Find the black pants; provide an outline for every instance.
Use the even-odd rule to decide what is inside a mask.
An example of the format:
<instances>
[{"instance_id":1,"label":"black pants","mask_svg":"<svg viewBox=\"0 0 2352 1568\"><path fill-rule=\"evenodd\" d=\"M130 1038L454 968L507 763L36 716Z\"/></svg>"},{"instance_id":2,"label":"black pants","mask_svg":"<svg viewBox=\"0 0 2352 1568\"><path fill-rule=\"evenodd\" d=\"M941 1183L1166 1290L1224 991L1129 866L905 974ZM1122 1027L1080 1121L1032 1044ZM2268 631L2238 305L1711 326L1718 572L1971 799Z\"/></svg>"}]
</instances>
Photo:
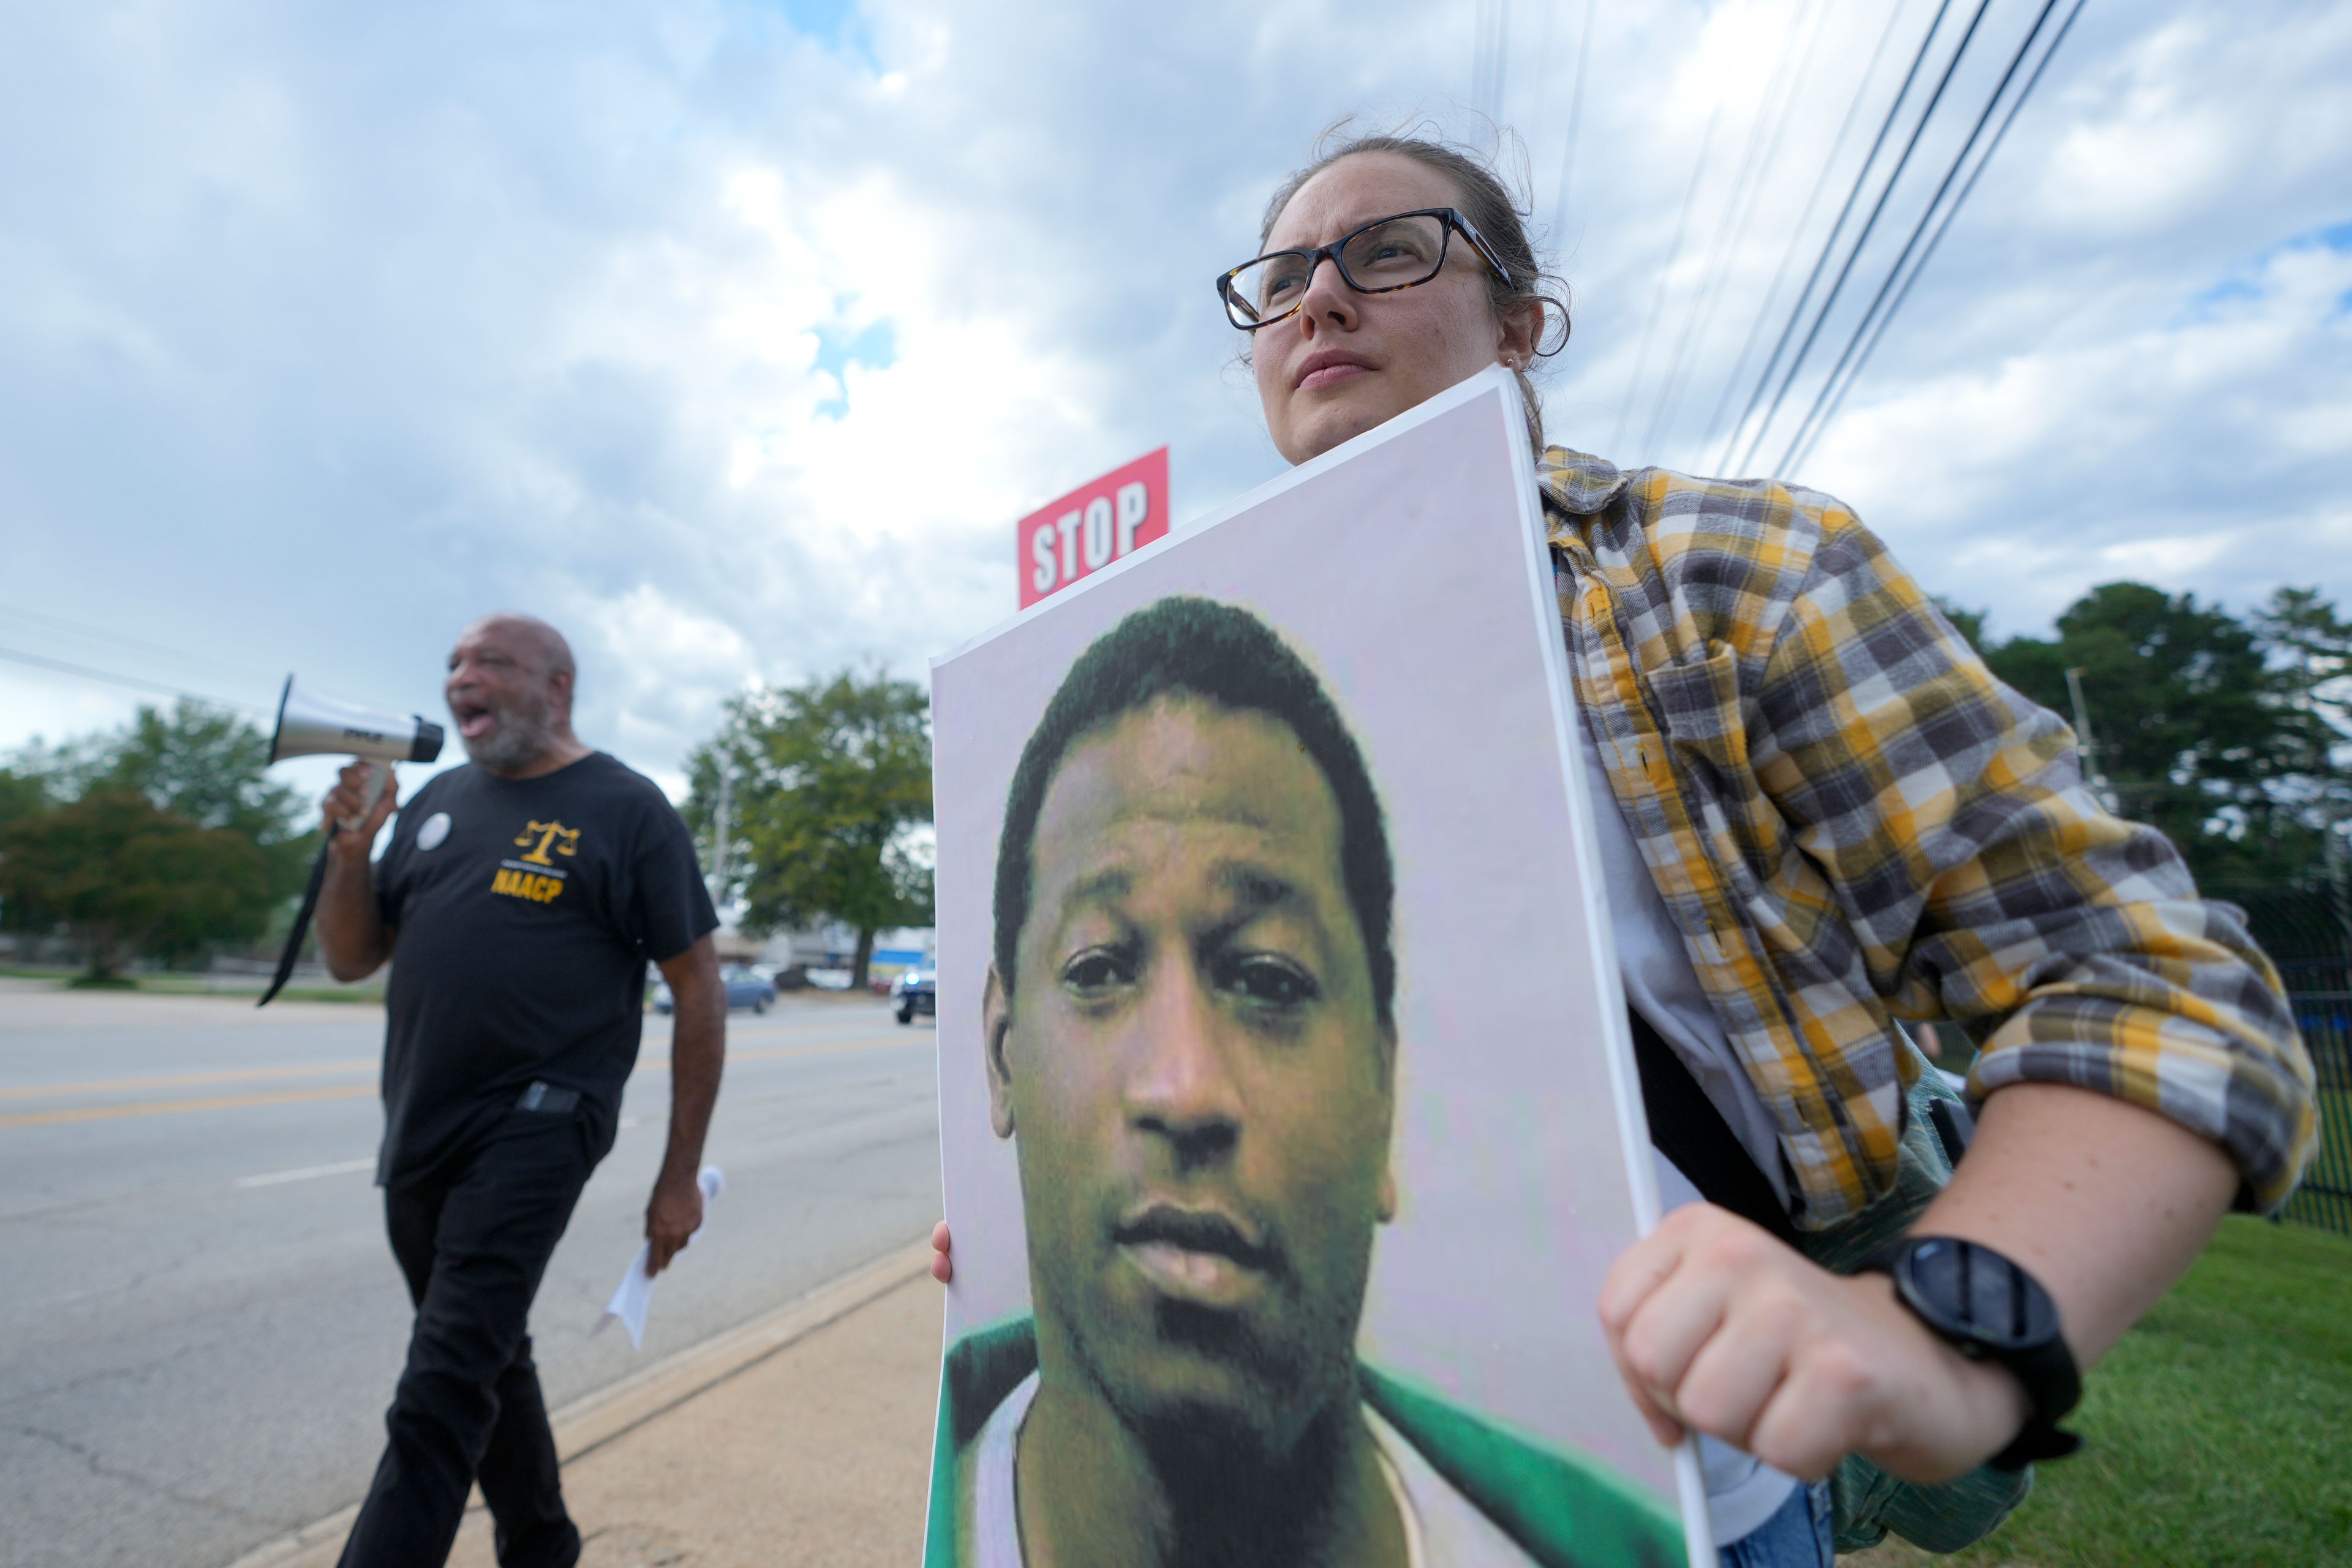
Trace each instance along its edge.
<instances>
[{"instance_id":1,"label":"black pants","mask_svg":"<svg viewBox=\"0 0 2352 1568\"><path fill-rule=\"evenodd\" d=\"M562 1500L556 1451L527 1335L527 1316L541 1279L598 1155L586 1123L573 1115L518 1110L509 1113L490 1140L422 1182L386 1189L385 1203L391 1243L416 1307L407 1362L387 1417L388 1444L341 1559L343 1568L437 1568L448 1556L473 1483L478 1479L495 1521L498 1561L507 1568L572 1568L581 1542Z\"/></svg>"}]
</instances>

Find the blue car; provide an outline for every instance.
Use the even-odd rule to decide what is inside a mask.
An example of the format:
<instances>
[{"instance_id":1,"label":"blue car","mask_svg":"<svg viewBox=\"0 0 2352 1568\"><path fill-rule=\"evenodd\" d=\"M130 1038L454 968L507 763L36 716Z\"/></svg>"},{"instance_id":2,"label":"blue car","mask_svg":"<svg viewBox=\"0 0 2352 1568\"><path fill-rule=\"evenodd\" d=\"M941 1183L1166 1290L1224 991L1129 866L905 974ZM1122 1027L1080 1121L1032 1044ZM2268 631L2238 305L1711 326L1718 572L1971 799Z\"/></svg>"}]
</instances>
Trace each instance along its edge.
<instances>
[{"instance_id":1,"label":"blue car","mask_svg":"<svg viewBox=\"0 0 2352 1568\"><path fill-rule=\"evenodd\" d=\"M749 1008L756 1014L764 1014L776 999L777 992L772 983L755 970L742 966L728 966L720 971L730 1009ZM654 1010L658 1014L668 1015L674 1011L674 997L667 981L656 981L651 999Z\"/></svg>"}]
</instances>

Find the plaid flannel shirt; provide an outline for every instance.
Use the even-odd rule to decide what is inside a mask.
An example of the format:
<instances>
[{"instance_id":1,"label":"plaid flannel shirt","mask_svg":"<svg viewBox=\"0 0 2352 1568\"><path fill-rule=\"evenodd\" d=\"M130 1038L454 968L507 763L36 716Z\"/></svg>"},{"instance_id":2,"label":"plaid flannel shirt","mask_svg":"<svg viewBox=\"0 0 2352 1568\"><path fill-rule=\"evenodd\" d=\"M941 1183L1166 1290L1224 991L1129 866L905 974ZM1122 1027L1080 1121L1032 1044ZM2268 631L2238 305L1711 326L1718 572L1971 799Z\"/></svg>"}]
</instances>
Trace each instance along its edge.
<instances>
[{"instance_id":1,"label":"plaid flannel shirt","mask_svg":"<svg viewBox=\"0 0 2352 1568\"><path fill-rule=\"evenodd\" d=\"M2083 786L2072 730L1999 681L1853 514L1831 498L1768 480L1711 481L1650 468L1628 474L1601 460L1553 447L1539 469L1573 682L1612 788L1718 1019L1771 1116L1796 1182L1800 1225L1818 1228L1860 1211L1893 1187L1905 1090L1923 1066L1891 1020L1955 1019L1982 1047L1968 1084L1971 1099L2024 1080L2078 1085L2150 1109L2224 1147L2242 1173L2241 1206L2270 1209L2285 1199L2316 1145L2313 1071L2272 966L2231 906L2200 901L2179 854L2158 830L2113 816Z\"/></svg>"}]
</instances>

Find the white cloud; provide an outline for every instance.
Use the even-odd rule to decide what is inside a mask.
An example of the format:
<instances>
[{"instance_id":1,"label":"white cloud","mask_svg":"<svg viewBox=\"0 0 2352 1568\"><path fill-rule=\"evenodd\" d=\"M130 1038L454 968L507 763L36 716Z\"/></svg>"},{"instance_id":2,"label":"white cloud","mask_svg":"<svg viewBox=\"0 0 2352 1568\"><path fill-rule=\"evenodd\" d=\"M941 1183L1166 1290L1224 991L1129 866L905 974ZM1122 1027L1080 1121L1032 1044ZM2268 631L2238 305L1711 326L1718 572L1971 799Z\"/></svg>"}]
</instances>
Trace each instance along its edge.
<instances>
[{"instance_id":1,"label":"white cloud","mask_svg":"<svg viewBox=\"0 0 2352 1568\"><path fill-rule=\"evenodd\" d=\"M1342 112L1381 126L1423 110L1466 130L1471 4L1061 7L871 0L824 39L746 0L683 0L614 13L425 5L379 16L239 0L195 10L149 5L23 10L0 63L0 603L134 631L186 657L100 649L84 662L264 702L278 668L363 700L433 711L446 640L482 608L518 605L570 626L587 663L583 731L668 782L730 691L877 658L907 674L1012 607L1011 521L1084 477L1168 441L1181 513L1213 506L1278 468L1207 279L1249 250L1265 195ZM2092 9L1803 477L1855 502L1933 586L2028 630L2091 583L2126 571L2240 605L2288 580L2350 597L2344 245L2296 240L2352 218L2340 150L2352 141L2352 5L2310 4L2262 14L2200 2ZM1504 110L1579 306L1547 403L1556 435L1630 459L1695 461L1766 284L1887 10L1816 0L1820 43L1746 230L1715 244L1740 153L1769 128L1756 107L1799 0L1601 7L1569 213L1556 213L1580 5L1535 0L1514 6ZM0 668L0 745L137 700ZM1721 98L1717 143L1631 402L1633 364L1702 135ZM1719 303L1677 368L1672 354L1717 248ZM2026 0L1996 0L1986 28L2022 30ZM1683 384L1673 419L1654 412L1670 369Z\"/></svg>"}]
</instances>

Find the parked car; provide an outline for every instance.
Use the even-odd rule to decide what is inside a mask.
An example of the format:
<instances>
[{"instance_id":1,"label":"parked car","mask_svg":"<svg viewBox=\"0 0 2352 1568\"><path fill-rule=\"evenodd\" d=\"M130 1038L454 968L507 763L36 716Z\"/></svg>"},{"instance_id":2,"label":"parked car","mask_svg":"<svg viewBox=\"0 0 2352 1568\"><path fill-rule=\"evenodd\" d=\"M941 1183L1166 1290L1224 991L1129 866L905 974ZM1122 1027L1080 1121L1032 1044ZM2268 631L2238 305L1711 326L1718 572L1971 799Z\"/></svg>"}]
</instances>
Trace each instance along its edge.
<instances>
[{"instance_id":1,"label":"parked car","mask_svg":"<svg viewBox=\"0 0 2352 1568\"><path fill-rule=\"evenodd\" d=\"M918 1013L936 1016L936 971L923 966L914 966L901 973L892 986L892 995L896 1004L898 1022L909 1026Z\"/></svg>"},{"instance_id":2,"label":"parked car","mask_svg":"<svg viewBox=\"0 0 2352 1568\"><path fill-rule=\"evenodd\" d=\"M777 992L774 984L755 970L746 966L730 965L721 969L721 979L726 987L729 1009L748 1007L756 1014L764 1014L776 999ZM656 1014L668 1015L674 1011L674 997L667 980L656 982L651 997L652 1005Z\"/></svg>"}]
</instances>

